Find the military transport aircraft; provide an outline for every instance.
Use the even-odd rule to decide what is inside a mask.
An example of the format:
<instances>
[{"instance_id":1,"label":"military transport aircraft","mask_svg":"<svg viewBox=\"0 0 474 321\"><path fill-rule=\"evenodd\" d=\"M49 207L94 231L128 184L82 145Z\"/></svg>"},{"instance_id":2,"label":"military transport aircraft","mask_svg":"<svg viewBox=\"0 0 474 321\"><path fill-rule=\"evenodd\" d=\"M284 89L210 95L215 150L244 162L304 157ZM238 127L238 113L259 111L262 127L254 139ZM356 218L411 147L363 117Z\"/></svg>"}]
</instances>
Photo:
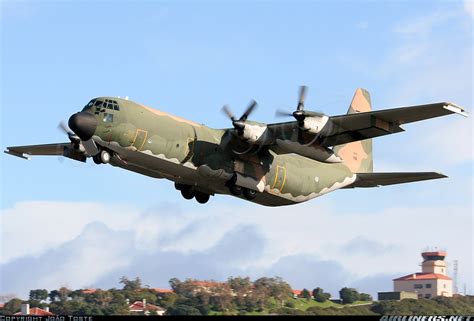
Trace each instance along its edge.
<instances>
[{"instance_id":1,"label":"military transport aircraft","mask_svg":"<svg viewBox=\"0 0 474 321\"><path fill-rule=\"evenodd\" d=\"M175 187L185 199L195 199L200 203L206 203L213 194L228 194L267 206L278 206L294 204L306 201L341 188L374 187L447 177L434 172L373 173L372 138L400 132L403 124L455 113L467 116L466 112L457 104L445 102L375 111L371 111L371 101L368 91L360 88L356 91L346 115L331 116L304 109L306 86L301 86L296 110L290 114L278 110L277 115L295 117L294 121L271 124L259 123L248 119L257 104L253 100L240 118L236 118L227 106L222 107L234 126L226 129L215 129L124 99L112 97L100 97L92 99L82 110L69 118L68 125L60 124L71 141L66 143L8 147L6 153L28 159L30 155L59 155L83 162L90 158L97 164L108 164L155 178L165 178L175 182Z\"/></svg>"}]
</instances>

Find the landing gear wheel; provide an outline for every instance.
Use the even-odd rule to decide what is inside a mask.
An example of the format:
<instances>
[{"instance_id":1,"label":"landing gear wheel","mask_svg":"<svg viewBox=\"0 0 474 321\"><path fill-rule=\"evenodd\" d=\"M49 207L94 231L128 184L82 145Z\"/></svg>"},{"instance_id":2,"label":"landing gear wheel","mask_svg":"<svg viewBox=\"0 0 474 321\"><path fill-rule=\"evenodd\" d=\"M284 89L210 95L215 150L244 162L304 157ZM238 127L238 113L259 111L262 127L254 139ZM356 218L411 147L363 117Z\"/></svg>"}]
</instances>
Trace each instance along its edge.
<instances>
[{"instance_id":1,"label":"landing gear wheel","mask_svg":"<svg viewBox=\"0 0 474 321\"><path fill-rule=\"evenodd\" d=\"M106 164L110 162L111 156L109 152L105 150L103 150L98 154L100 155L100 159L102 163Z\"/></svg>"},{"instance_id":2,"label":"landing gear wheel","mask_svg":"<svg viewBox=\"0 0 474 321\"><path fill-rule=\"evenodd\" d=\"M100 154L96 154L98 155L95 155L92 157L95 164L99 165L103 163L102 162L100 158Z\"/></svg>"},{"instance_id":3,"label":"landing gear wheel","mask_svg":"<svg viewBox=\"0 0 474 321\"><path fill-rule=\"evenodd\" d=\"M243 193L246 199L249 200L253 200L257 195L257 191L256 191L249 189L245 188L244 190L243 188Z\"/></svg>"},{"instance_id":4,"label":"landing gear wheel","mask_svg":"<svg viewBox=\"0 0 474 321\"><path fill-rule=\"evenodd\" d=\"M229 188L230 191L232 195L238 196L242 195L243 189L242 187L235 185L231 185Z\"/></svg>"},{"instance_id":5,"label":"landing gear wheel","mask_svg":"<svg viewBox=\"0 0 474 321\"><path fill-rule=\"evenodd\" d=\"M181 194L185 199L189 200L195 197L195 193L192 187L190 186L186 186L181 188Z\"/></svg>"},{"instance_id":6,"label":"landing gear wheel","mask_svg":"<svg viewBox=\"0 0 474 321\"><path fill-rule=\"evenodd\" d=\"M211 195L199 192L196 192L195 197L197 202L201 204L203 204L207 203Z\"/></svg>"}]
</instances>

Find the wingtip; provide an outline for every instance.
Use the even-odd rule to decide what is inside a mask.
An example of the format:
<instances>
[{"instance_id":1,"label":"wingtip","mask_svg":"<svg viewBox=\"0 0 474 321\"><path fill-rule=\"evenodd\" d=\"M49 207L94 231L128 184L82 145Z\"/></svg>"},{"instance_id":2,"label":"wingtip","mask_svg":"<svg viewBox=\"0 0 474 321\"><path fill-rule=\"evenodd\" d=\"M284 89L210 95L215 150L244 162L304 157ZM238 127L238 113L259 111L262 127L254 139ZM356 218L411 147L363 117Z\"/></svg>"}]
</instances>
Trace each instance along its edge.
<instances>
[{"instance_id":1,"label":"wingtip","mask_svg":"<svg viewBox=\"0 0 474 321\"><path fill-rule=\"evenodd\" d=\"M435 173L440 176L438 177L441 178L448 178L448 176L442 173L438 172Z\"/></svg>"},{"instance_id":2,"label":"wingtip","mask_svg":"<svg viewBox=\"0 0 474 321\"><path fill-rule=\"evenodd\" d=\"M458 114L467 118L469 117L469 115L465 110L464 108L456 104L451 102L447 102L445 106L442 107L454 113Z\"/></svg>"},{"instance_id":3,"label":"wingtip","mask_svg":"<svg viewBox=\"0 0 474 321\"><path fill-rule=\"evenodd\" d=\"M11 149L7 148L4 151L4 153L9 154L13 156L14 156L28 160L32 159L27 155L27 154L15 152L10 150Z\"/></svg>"}]
</instances>

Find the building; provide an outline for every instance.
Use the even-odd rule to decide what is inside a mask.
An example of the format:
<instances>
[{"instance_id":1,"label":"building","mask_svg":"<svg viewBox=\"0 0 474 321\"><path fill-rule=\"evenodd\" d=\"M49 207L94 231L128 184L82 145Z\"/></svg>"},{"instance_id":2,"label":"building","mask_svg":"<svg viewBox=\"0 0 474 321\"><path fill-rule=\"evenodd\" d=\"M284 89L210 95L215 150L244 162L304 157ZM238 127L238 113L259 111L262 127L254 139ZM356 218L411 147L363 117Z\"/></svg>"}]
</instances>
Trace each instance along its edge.
<instances>
[{"instance_id":1,"label":"building","mask_svg":"<svg viewBox=\"0 0 474 321\"><path fill-rule=\"evenodd\" d=\"M403 291L399 292L378 292L378 300L394 300L413 299L417 299L418 297L417 293L415 292L410 292Z\"/></svg>"},{"instance_id":2,"label":"building","mask_svg":"<svg viewBox=\"0 0 474 321\"><path fill-rule=\"evenodd\" d=\"M171 293L175 292L171 289L159 288L152 288L150 289L154 291L158 294L163 294Z\"/></svg>"},{"instance_id":3,"label":"building","mask_svg":"<svg viewBox=\"0 0 474 321\"><path fill-rule=\"evenodd\" d=\"M131 304L129 304L129 310L132 314L147 315L158 315L162 316L166 311L166 310L158 306L151 304L147 304L146 299L141 300L143 301L136 301Z\"/></svg>"},{"instance_id":4,"label":"building","mask_svg":"<svg viewBox=\"0 0 474 321\"><path fill-rule=\"evenodd\" d=\"M293 298L297 299L298 298L303 298L302 294L303 292L303 290L293 290L295 289L292 290ZM314 299L314 298L311 291L307 290L310 294L310 298L313 299Z\"/></svg>"},{"instance_id":5,"label":"building","mask_svg":"<svg viewBox=\"0 0 474 321\"><path fill-rule=\"evenodd\" d=\"M452 284L452 279L447 274L446 263L444 260L447 254L445 251L422 252L423 261L421 265L422 267L422 272L410 274L399 278L393 279L394 285L394 292L400 292L404 291L409 292L415 292L418 298L431 298L441 296L451 297L453 295Z\"/></svg>"},{"instance_id":6,"label":"building","mask_svg":"<svg viewBox=\"0 0 474 321\"><path fill-rule=\"evenodd\" d=\"M21 307L21 311L18 312L13 315L25 315L44 316L50 316L54 315L53 313L49 312L49 307L45 307L44 309L36 307L32 308L30 308L29 304L22 304Z\"/></svg>"},{"instance_id":7,"label":"building","mask_svg":"<svg viewBox=\"0 0 474 321\"><path fill-rule=\"evenodd\" d=\"M300 297L302 290L292 290L294 300L295 299L296 299Z\"/></svg>"}]
</instances>

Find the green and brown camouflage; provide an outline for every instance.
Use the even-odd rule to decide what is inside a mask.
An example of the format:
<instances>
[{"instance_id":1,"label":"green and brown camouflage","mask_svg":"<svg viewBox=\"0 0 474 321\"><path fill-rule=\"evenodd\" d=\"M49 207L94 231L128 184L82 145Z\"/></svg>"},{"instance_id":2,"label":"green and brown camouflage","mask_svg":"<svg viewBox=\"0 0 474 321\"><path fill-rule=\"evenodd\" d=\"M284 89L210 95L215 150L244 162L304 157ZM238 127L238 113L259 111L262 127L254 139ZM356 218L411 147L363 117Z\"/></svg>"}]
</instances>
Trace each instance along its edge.
<instances>
[{"instance_id":1,"label":"green and brown camouflage","mask_svg":"<svg viewBox=\"0 0 474 321\"><path fill-rule=\"evenodd\" d=\"M227 194L268 206L288 205L303 202L341 188L370 187L446 177L437 173L373 173L373 155L371 138L402 131L399 124L454 113L464 114L463 109L452 103L441 103L372 112L370 96L366 90L358 88L346 115L331 117L313 112L306 112L305 118L301 117L295 121L268 125L244 119L242 124L236 124L235 128L215 129L169 114L129 100L112 97L98 97L90 101L79 114L93 115L97 124L90 140L75 138L73 133L69 134L72 143L10 147L5 152L22 157L29 155L61 155L83 161L89 156L99 163L102 150L109 154L111 165L156 178L165 178L174 182L188 200L194 196L202 203L206 202L210 195Z\"/></svg>"}]
</instances>

